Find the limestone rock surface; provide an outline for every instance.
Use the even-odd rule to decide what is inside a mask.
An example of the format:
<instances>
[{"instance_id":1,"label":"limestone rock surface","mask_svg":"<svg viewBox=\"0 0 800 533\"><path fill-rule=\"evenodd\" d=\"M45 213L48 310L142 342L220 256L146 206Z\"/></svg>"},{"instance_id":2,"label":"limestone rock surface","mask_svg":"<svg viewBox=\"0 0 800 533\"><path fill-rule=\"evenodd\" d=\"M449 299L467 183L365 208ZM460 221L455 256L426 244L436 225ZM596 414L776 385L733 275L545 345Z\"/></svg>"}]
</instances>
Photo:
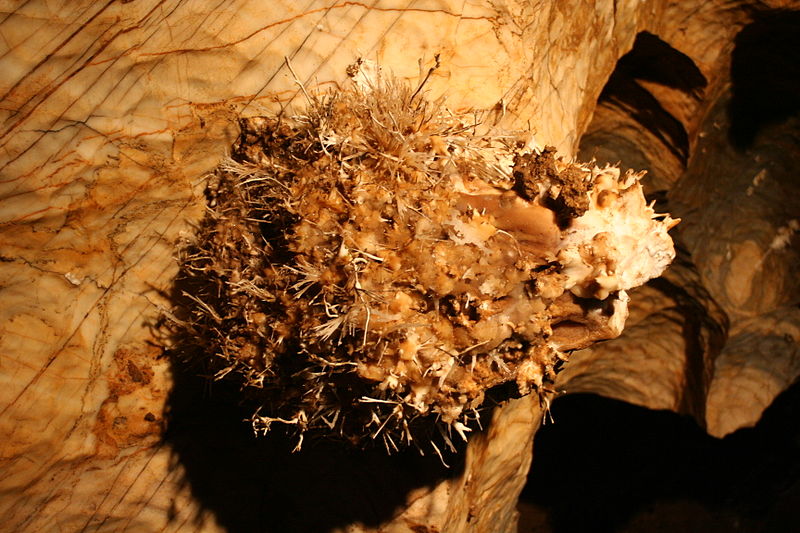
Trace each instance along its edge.
<instances>
[{"instance_id":1,"label":"limestone rock surface","mask_svg":"<svg viewBox=\"0 0 800 533\"><path fill-rule=\"evenodd\" d=\"M568 156L575 154L610 74L644 30L690 57L708 84L701 92L686 93L658 82L649 87L686 129L689 152L697 146L704 113L728 81L729 54L735 34L752 20L748 2L735 9L718 2L471 1L445 0L354 2L276 0L268 3L243 0L216 4L176 0L33 2L0 3L0 300L0 521L9 531L222 531L277 524L287 531L299 522L338 531L428 532L513 531L517 520L516 501L530 464L532 440L543 414L529 396L496 409L487 431L471 439L459 467L440 477L418 476L385 507L390 492L371 476L372 462L349 463L356 511L319 523L300 486L292 495L263 487L264 455L215 445L218 435L194 431L215 417L212 410L181 419L181 411L202 404L203 393L183 403L175 397L184 382L155 344L153 325L167 304L176 268L174 245L203 216L203 176L219 164L238 133L237 119L298 108L303 91L340 85L347 66L360 56L377 62L397 76L418 83L438 58L441 64L427 86L431 97L445 95L451 108L490 110L491 125L531 130L534 138ZM602 393L653 407L704 413L709 390L709 425L722 434L760 416L747 399L730 397L729 390L770 375L772 392L789 383L781 365L797 373L789 336L796 340L794 315L777 316L787 293L737 293L738 281L715 278L720 254L714 249L697 265L679 269L659 285L646 288L629 337L575 357L575 369L562 387ZM199 483L196 472L226 454L253 459L219 485ZM769 219L772 225L746 241L731 235L732 259L763 252L787 220ZM679 158L661 165L660 183L679 184L680 152L646 144L640 152ZM772 319L786 356L776 365L762 331ZM685 334L687 308L701 317L690 355ZM739 316L730 344L720 348L727 325L718 308L730 313ZM752 2L763 10L798 7L796 2ZM223 493L237 505L227 511L208 504ZM325 475L297 467L313 483L324 487ZM297 512L290 516L271 515L274 501ZM715 386L713 359L730 385ZM705 239L685 230L691 253ZM688 298L663 289L664 284L679 284ZM329 501L338 502L338 487L329 487ZM761 405L772 394L756 390ZM749 360L750 346L758 346L755 362ZM295 465L279 453L268 456Z\"/></svg>"}]
</instances>

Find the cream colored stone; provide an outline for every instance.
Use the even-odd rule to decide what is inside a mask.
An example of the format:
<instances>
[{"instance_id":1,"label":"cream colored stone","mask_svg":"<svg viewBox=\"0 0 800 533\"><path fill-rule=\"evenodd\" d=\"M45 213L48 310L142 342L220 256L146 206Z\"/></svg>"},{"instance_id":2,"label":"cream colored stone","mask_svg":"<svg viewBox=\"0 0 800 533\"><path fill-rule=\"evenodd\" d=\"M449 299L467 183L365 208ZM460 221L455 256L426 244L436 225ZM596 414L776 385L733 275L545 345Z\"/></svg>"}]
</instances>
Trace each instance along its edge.
<instances>
[{"instance_id":1,"label":"cream colored stone","mask_svg":"<svg viewBox=\"0 0 800 533\"><path fill-rule=\"evenodd\" d=\"M14 531L222 531L209 512L200 508L156 432L110 433L98 430L102 413L131 417L145 407L158 419L169 377L165 366L145 344L151 335L145 323L154 319L175 271L173 242L202 215L202 176L217 165L235 137L237 115L253 116L292 102L287 112L302 104L302 93L288 64L308 89L335 87L356 56L372 59L399 76L418 82L439 54L442 64L425 87L432 98L444 94L453 108L493 109L486 121L511 129L532 128L538 141L556 145L563 154L572 155L616 60L630 48L638 31L650 30L693 58L708 79L710 93L726 81L725 51L747 14L712 2L562 2L426 0L414 3L387 1L375 3L276 0L269 4L242 0L212 6L207 3L54 1L2 2L0 22L0 102L0 369L0 523ZM499 409L487 433L472 438L464 474L434 487L421 489L382 531L410 531L413 525L431 525L443 532L514 530L516 501L531 458L531 443L541 413L528 397ZM680 385L671 355L680 350L663 339L663 360L625 386L634 392L646 383L663 379L665 392L641 390L641 404L673 408ZM119 383L122 355L153 370L153 379L110 402L112 386ZM693 145L702 113L685 114ZM585 390L614 392L593 382Z\"/></svg>"},{"instance_id":2,"label":"cream colored stone","mask_svg":"<svg viewBox=\"0 0 800 533\"><path fill-rule=\"evenodd\" d=\"M722 437L742 427L752 427L758 422L763 412L776 397L800 377L800 311L795 307L784 307L738 324L715 363L714 379L709 390L706 416L709 434Z\"/></svg>"}]
</instances>

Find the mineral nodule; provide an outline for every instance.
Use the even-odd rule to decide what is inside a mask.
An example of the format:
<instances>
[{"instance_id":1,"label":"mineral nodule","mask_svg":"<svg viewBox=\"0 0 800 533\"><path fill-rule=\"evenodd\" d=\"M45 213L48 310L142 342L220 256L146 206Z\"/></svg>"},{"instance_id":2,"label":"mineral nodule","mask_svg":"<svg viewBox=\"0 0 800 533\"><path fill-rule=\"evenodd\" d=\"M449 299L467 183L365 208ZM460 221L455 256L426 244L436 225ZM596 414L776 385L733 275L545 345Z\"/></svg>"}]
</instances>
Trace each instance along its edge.
<instances>
[{"instance_id":1,"label":"mineral nodule","mask_svg":"<svg viewBox=\"0 0 800 533\"><path fill-rule=\"evenodd\" d=\"M425 428L436 427L448 445L453 429L464 438L488 388L515 381L520 393L544 392L567 352L620 334L627 315L627 290L661 274L675 255L667 230L678 221L655 213L645 202L637 173L620 176L619 170L572 163L556 157L552 148L537 151L510 135L476 135L475 114L456 114L400 82L354 69L350 88L310 99L303 116L246 119L231 156L208 181L208 213L192 240L181 247L181 279L190 305L184 319L172 323L183 339L191 339L218 377L235 377L259 407L252 419L255 430L266 432L275 421L294 425L299 435L316 428L357 442L380 439L390 451L417 441Z\"/></svg>"}]
</instances>

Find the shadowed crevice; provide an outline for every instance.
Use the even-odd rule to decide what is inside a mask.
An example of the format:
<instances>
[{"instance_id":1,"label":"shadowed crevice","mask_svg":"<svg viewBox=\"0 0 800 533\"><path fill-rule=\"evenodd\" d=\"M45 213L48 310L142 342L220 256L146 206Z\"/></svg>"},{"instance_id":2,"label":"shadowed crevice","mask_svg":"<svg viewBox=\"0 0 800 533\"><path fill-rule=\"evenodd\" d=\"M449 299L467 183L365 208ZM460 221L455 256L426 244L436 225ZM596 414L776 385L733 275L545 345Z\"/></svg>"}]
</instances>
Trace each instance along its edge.
<instances>
[{"instance_id":1,"label":"shadowed crevice","mask_svg":"<svg viewBox=\"0 0 800 533\"><path fill-rule=\"evenodd\" d=\"M784 11L758 15L754 22L744 28L735 38L731 66L732 96L728 111L731 125L729 135L730 143L740 150L750 148L760 130L767 125L780 123L800 111L800 16L799 11Z\"/></svg>"},{"instance_id":2,"label":"shadowed crevice","mask_svg":"<svg viewBox=\"0 0 800 533\"><path fill-rule=\"evenodd\" d=\"M549 516L547 531L554 533L576 532L669 531L668 523L682 531L730 532L793 531L800 518L800 485L797 481L800 465L800 385L795 384L776 399L756 427L740 430L722 440L708 436L691 418L664 411L654 411L594 395L578 394L562 397L554 402L552 412L555 422L542 428L536 438L534 453L535 461L528 479L548 481L527 484L520 501Z\"/></svg>"}]
</instances>

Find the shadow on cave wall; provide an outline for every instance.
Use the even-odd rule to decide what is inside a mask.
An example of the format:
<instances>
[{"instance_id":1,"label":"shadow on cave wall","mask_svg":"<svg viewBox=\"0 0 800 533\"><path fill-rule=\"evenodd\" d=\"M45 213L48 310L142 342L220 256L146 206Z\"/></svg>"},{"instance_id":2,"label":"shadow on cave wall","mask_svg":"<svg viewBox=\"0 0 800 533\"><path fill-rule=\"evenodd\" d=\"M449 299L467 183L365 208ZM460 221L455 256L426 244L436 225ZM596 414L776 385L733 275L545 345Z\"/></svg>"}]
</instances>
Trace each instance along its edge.
<instances>
[{"instance_id":1,"label":"shadow on cave wall","mask_svg":"<svg viewBox=\"0 0 800 533\"><path fill-rule=\"evenodd\" d=\"M452 468L444 468L436 455L421 456L414 449L388 456L383 448L361 450L339 441L307 439L301 451L292 454L296 439L284 435L278 427L265 437L255 437L247 419L252 415L252 408L241 404L238 385L224 381L213 382L198 376L197 369L173 353L174 385L168 401L168 427L164 442L173 449L174 458L182 467L193 496L203 509L212 512L220 525L230 532L320 532L354 523L375 526L389 519L404 506L409 491L418 487L429 486L445 478L458 475L463 470L462 454L444 456Z\"/></svg>"},{"instance_id":2,"label":"shadow on cave wall","mask_svg":"<svg viewBox=\"0 0 800 533\"><path fill-rule=\"evenodd\" d=\"M536 437L533 466L521 501L548 515L548 529L554 533L640 531L695 531L794 532L800 520L800 382L778 397L755 428L742 429L723 439L710 438L691 418L664 411L653 411L623 402L585 394L568 395L554 402L552 411L556 423L543 427ZM523 524L519 532L529 533Z\"/></svg>"}]
</instances>

